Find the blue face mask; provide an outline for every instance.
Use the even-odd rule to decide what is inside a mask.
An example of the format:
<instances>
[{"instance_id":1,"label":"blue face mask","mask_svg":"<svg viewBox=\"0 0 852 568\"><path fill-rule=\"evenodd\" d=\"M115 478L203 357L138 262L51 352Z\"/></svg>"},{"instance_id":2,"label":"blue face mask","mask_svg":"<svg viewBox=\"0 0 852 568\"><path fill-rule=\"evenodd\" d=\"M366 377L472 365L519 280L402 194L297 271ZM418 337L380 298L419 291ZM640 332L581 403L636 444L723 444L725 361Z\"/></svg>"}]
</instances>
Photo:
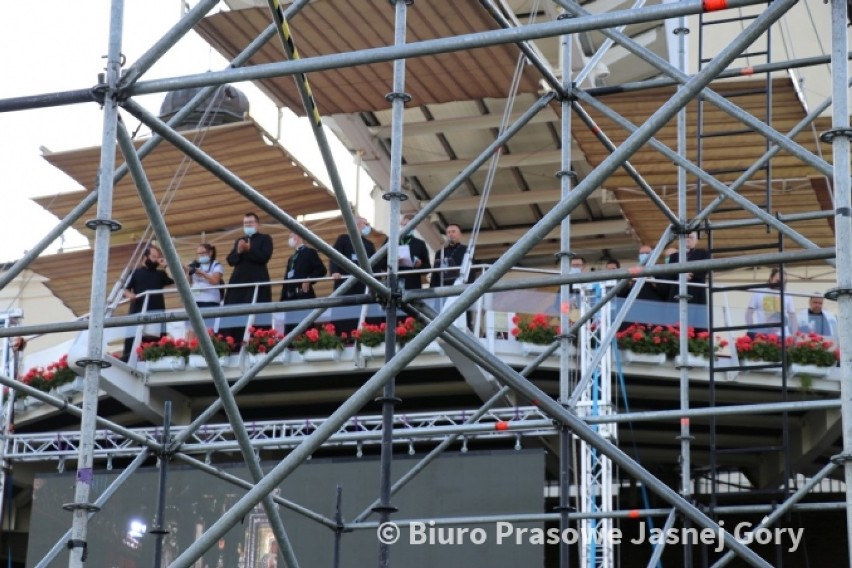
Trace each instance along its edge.
<instances>
[{"instance_id":1,"label":"blue face mask","mask_svg":"<svg viewBox=\"0 0 852 568\"><path fill-rule=\"evenodd\" d=\"M361 234L366 237L366 236L370 235L372 229L370 225L365 225L361 230Z\"/></svg>"},{"instance_id":2,"label":"blue face mask","mask_svg":"<svg viewBox=\"0 0 852 568\"><path fill-rule=\"evenodd\" d=\"M205 264L210 262L210 257L205 255L206 256L199 256L198 258L198 262L202 264Z\"/></svg>"},{"instance_id":3,"label":"blue face mask","mask_svg":"<svg viewBox=\"0 0 852 568\"><path fill-rule=\"evenodd\" d=\"M248 226L244 226L244 234L249 237L255 234L256 232L256 228L254 227Z\"/></svg>"},{"instance_id":4,"label":"blue face mask","mask_svg":"<svg viewBox=\"0 0 852 568\"><path fill-rule=\"evenodd\" d=\"M640 264L646 264L651 254L647 253L639 253L638 258Z\"/></svg>"},{"instance_id":5,"label":"blue face mask","mask_svg":"<svg viewBox=\"0 0 852 568\"><path fill-rule=\"evenodd\" d=\"M582 272L582 268L578 267L570 267L569 274L578 274Z\"/></svg>"}]
</instances>

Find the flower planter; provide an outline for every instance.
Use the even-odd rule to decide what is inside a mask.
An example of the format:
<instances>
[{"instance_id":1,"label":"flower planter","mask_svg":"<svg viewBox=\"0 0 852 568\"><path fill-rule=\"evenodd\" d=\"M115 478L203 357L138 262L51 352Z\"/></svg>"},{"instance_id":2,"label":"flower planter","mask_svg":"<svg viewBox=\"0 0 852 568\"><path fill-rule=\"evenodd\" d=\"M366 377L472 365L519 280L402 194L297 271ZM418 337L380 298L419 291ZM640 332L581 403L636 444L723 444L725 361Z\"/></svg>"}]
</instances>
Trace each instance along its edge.
<instances>
[{"instance_id":1,"label":"flower planter","mask_svg":"<svg viewBox=\"0 0 852 568\"><path fill-rule=\"evenodd\" d=\"M27 401L28 405L29 408L45 406L43 405L47 404L43 401L34 397L28 396L25 400Z\"/></svg>"},{"instance_id":2,"label":"flower planter","mask_svg":"<svg viewBox=\"0 0 852 568\"><path fill-rule=\"evenodd\" d=\"M696 355L689 353L691 354L687 354L685 363L680 355L675 356L674 360L676 368L685 366L691 368L708 368L710 364L709 358L700 355Z\"/></svg>"},{"instance_id":3,"label":"flower planter","mask_svg":"<svg viewBox=\"0 0 852 568\"><path fill-rule=\"evenodd\" d=\"M83 392L85 386L84 377L77 377L71 382L60 385L55 389L58 396L69 398L75 394Z\"/></svg>"},{"instance_id":4,"label":"flower planter","mask_svg":"<svg viewBox=\"0 0 852 568\"><path fill-rule=\"evenodd\" d=\"M199 354L189 354L187 366L192 369L207 369L208 367L207 362L203 355ZM229 356L219 356L219 362L220 366L227 367L230 361Z\"/></svg>"},{"instance_id":5,"label":"flower planter","mask_svg":"<svg viewBox=\"0 0 852 568\"><path fill-rule=\"evenodd\" d=\"M301 354L302 359L307 362L314 362L331 361L335 362L340 360L341 352L340 350L332 349L327 350L308 350L302 353Z\"/></svg>"},{"instance_id":6,"label":"flower planter","mask_svg":"<svg viewBox=\"0 0 852 568\"><path fill-rule=\"evenodd\" d=\"M360 345L360 352L362 356L367 359L385 359L386 342L382 342L375 346Z\"/></svg>"},{"instance_id":7,"label":"flower planter","mask_svg":"<svg viewBox=\"0 0 852 568\"><path fill-rule=\"evenodd\" d=\"M285 365L290 363L292 351L289 349L285 349L283 352L274 358L273 363Z\"/></svg>"},{"instance_id":8,"label":"flower planter","mask_svg":"<svg viewBox=\"0 0 852 568\"><path fill-rule=\"evenodd\" d=\"M832 367L823 367L807 364L798 364L794 363L790 365L789 371L790 377L798 377L807 376L813 378L826 378L828 375Z\"/></svg>"},{"instance_id":9,"label":"flower planter","mask_svg":"<svg viewBox=\"0 0 852 568\"><path fill-rule=\"evenodd\" d=\"M30 399L28 396L23 398L19 398L14 401L14 412L25 412L29 407L29 403Z\"/></svg>"},{"instance_id":10,"label":"flower planter","mask_svg":"<svg viewBox=\"0 0 852 568\"><path fill-rule=\"evenodd\" d=\"M147 368L149 373L160 372L181 372L185 370L186 366L186 359L178 356L167 356L154 361L147 361Z\"/></svg>"},{"instance_id":11,"label":"flower planter","mask_svg":"<svg viewBox=\"0 0 852 568\"><path fill-rule=\"evenodd\" d=\"M629 350L621 351L621 358L623 363L630 364L657 365L661 365L666 362L666 357L665 353L650 354L638 353Z\"/></svg>"},{"instance_id":12,"label":"flower planter","mask_svg":"<svg viewBox=\"0 0 852 568\"><path fill-rule=\"evenodd\" d=\"M519 342L520 344L522 353L526 356L538 356L551 346L549 345L534 344L527 342ZM576 348L573 344L569 344L568 352L569 356L574 356L576 353ZM554 352L549 356L553 357L558 357L561 352L561 347L557 347Z\"/></svg>"},{"instance_id":13,"label":"flower planter","mask_svg":"<svg viewBox=\"0 0 852 568\"><path fill-rule=\"evenodd\" d=\"M773 367L754 369L749 369L749 372L772 374L782 374L782 368L779 362L773 362L756 359L741 359L740 364L745 367L750 367L766 365L773 365Z\"/></svg>"}]
</instances>

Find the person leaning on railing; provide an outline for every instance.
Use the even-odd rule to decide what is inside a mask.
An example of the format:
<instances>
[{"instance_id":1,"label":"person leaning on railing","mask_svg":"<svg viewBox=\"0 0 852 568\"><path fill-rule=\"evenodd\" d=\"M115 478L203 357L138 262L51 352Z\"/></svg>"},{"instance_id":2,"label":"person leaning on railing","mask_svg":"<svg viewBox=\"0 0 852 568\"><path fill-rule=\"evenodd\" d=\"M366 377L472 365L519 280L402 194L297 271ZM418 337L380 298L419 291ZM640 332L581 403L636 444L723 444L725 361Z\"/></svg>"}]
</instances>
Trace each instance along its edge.
<instances>
[{"instance_id":1,"label":"person leaning on railing","mask_svg":"<svg viewBox=\"0 0 852 568\"><path fill-rule=\"evenodd\" d=\"M164 287L173 284L174 280L168 275L166 263L161 251L158 247L151 245L146 248L143 254L142 265L138 267L132 272L123 292L124 297L130 301L129 314L157 312L165 311L165 302L162 294L153 292L161 291ZM127 361L132 351L135 333L125 338L122 360ZM160 333L154 335L148 330L143 328L143 341L157 341L164 333L160 324Z\"/></svg>"}]
</instances>

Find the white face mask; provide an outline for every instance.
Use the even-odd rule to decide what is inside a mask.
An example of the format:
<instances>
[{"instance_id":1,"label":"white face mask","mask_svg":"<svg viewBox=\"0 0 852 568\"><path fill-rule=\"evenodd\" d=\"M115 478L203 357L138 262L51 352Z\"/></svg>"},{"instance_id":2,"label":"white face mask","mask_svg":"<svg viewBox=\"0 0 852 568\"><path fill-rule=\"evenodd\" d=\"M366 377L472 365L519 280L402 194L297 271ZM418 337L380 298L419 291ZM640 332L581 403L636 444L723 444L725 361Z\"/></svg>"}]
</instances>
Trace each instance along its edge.
<instances>
[{"instance_id":1,"label":"white face mask","mask_svg":"<svg viewBox=\"0 0 852 568\"><path fill-rule=\"evenodd\" d=\"M571 266L573 267L570 267L569 274L578 274L582 272L582 269L583 268Z\"/></svg>"},{"instance_id":2,"label":"white face mask","mask_svg":"<svg viewBox=\"0 0 852 568\"><path fill-rule=\"evenodd\" d=\"M298 244L295 238L291 236L291 237L288 238L288 243L289 247L294 249L297 248Z\"/></svg>"},{"instance_id":3,"label":"white face mask","mask_svg":"<svg viewBox=\"0 0 852 568\"><path fill-rule=\"evenodd\" d=\"M361 230L361 234L366 237L370 234L372 229L370 225L365 225Z\"/></svg>"},{"instance_id":4,"label":"white face mask","mask_svg":"<svg viewBox=\"0 0 852 568\"><path fill-rule=\"evenodd\" d=\"M249 237L255 234L256 232L256 228L252 226L244 226L244 234Z\"/></svg>"},{"instance_id":5,"label":"white face mask","mask_svg":"<svg viewBox=\"0 0 852 568\"><path fill-rule=\"evenodd\" d=\"M638 258L639 263L642 264L646 264L650 256L650 253L639 253Z\"/></svg>"},{"instance_id":6,"label":"white face mask","mask_svg":"<svg viewBox=\"0 0 852 568\"><path fill-rule=\"evenodd\" d=\"M202 264L205 264L210 262L210 257L206 255L200 255L198 258L198 262Z\"/></svg>"}]
</instances>

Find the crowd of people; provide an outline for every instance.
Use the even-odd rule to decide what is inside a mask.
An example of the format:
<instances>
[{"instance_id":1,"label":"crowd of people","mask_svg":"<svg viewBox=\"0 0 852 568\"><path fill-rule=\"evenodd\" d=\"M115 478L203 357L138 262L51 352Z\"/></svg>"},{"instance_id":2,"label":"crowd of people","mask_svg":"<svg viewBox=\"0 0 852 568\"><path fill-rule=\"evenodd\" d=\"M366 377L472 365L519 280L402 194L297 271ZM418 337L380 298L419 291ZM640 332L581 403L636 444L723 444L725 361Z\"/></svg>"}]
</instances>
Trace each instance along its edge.
<instances>
[{"instance_id":1,"label":"crowd of people","mask_svg":"<svg viewBox=\"0 0 852 568\"><path fill-rule=\"evenodd\" d=\"M236 239L226 261L232 272L225 288L221 286L225 281L225 268L216 258L216 247L208 243L198 244L195 258L183 268L189 279L194 297L199 308L271 302L273 298L268 265L274 251L273 240L270 235L260 232L260 221L257 214L250 212L243 216L243 234ZM399 286L406 289L421 289L427 277L430 287L453 285L459 276L467 248L461 241L461 228L452 223L446 227L445 246L438 250L431 259L426 243L409 232L399 242ZM299 235L291 231L288 237L288 246L291 252L288 259L278 300L285 301L315 298L314 280L330 275L335 290L342 286L349 275L346 268L331 260L327 269L316 249L307 246ZM153 244L144 249L142 263L131 273L124 290L124 296L130 303L130 314L165 311L164 296L157 293L174 282L161 250ZM375 255L375 245L368 237L373 230L367 219L357 216L356 221L362 243L368 257ZM343 256L357 263L356 251L349 234L340 234L332 247ZM165 334L164 325L143 327L142 341L155 341ZM224 336L242 340L245 325L235 326L227 323L218 330ZM271 314L256 314L254 327L271 327ZM350 295L365 293L367 287L358 282L343 293ZM125 340L123 359L128 360L134 340L133 335ZM388 272L386 257L375 266L376 272ZM407 214L402 217L401 229L405 229L414 216ZM206 327L213 328L213 320L205 320Z\"/></svg>"}]
</instances>

